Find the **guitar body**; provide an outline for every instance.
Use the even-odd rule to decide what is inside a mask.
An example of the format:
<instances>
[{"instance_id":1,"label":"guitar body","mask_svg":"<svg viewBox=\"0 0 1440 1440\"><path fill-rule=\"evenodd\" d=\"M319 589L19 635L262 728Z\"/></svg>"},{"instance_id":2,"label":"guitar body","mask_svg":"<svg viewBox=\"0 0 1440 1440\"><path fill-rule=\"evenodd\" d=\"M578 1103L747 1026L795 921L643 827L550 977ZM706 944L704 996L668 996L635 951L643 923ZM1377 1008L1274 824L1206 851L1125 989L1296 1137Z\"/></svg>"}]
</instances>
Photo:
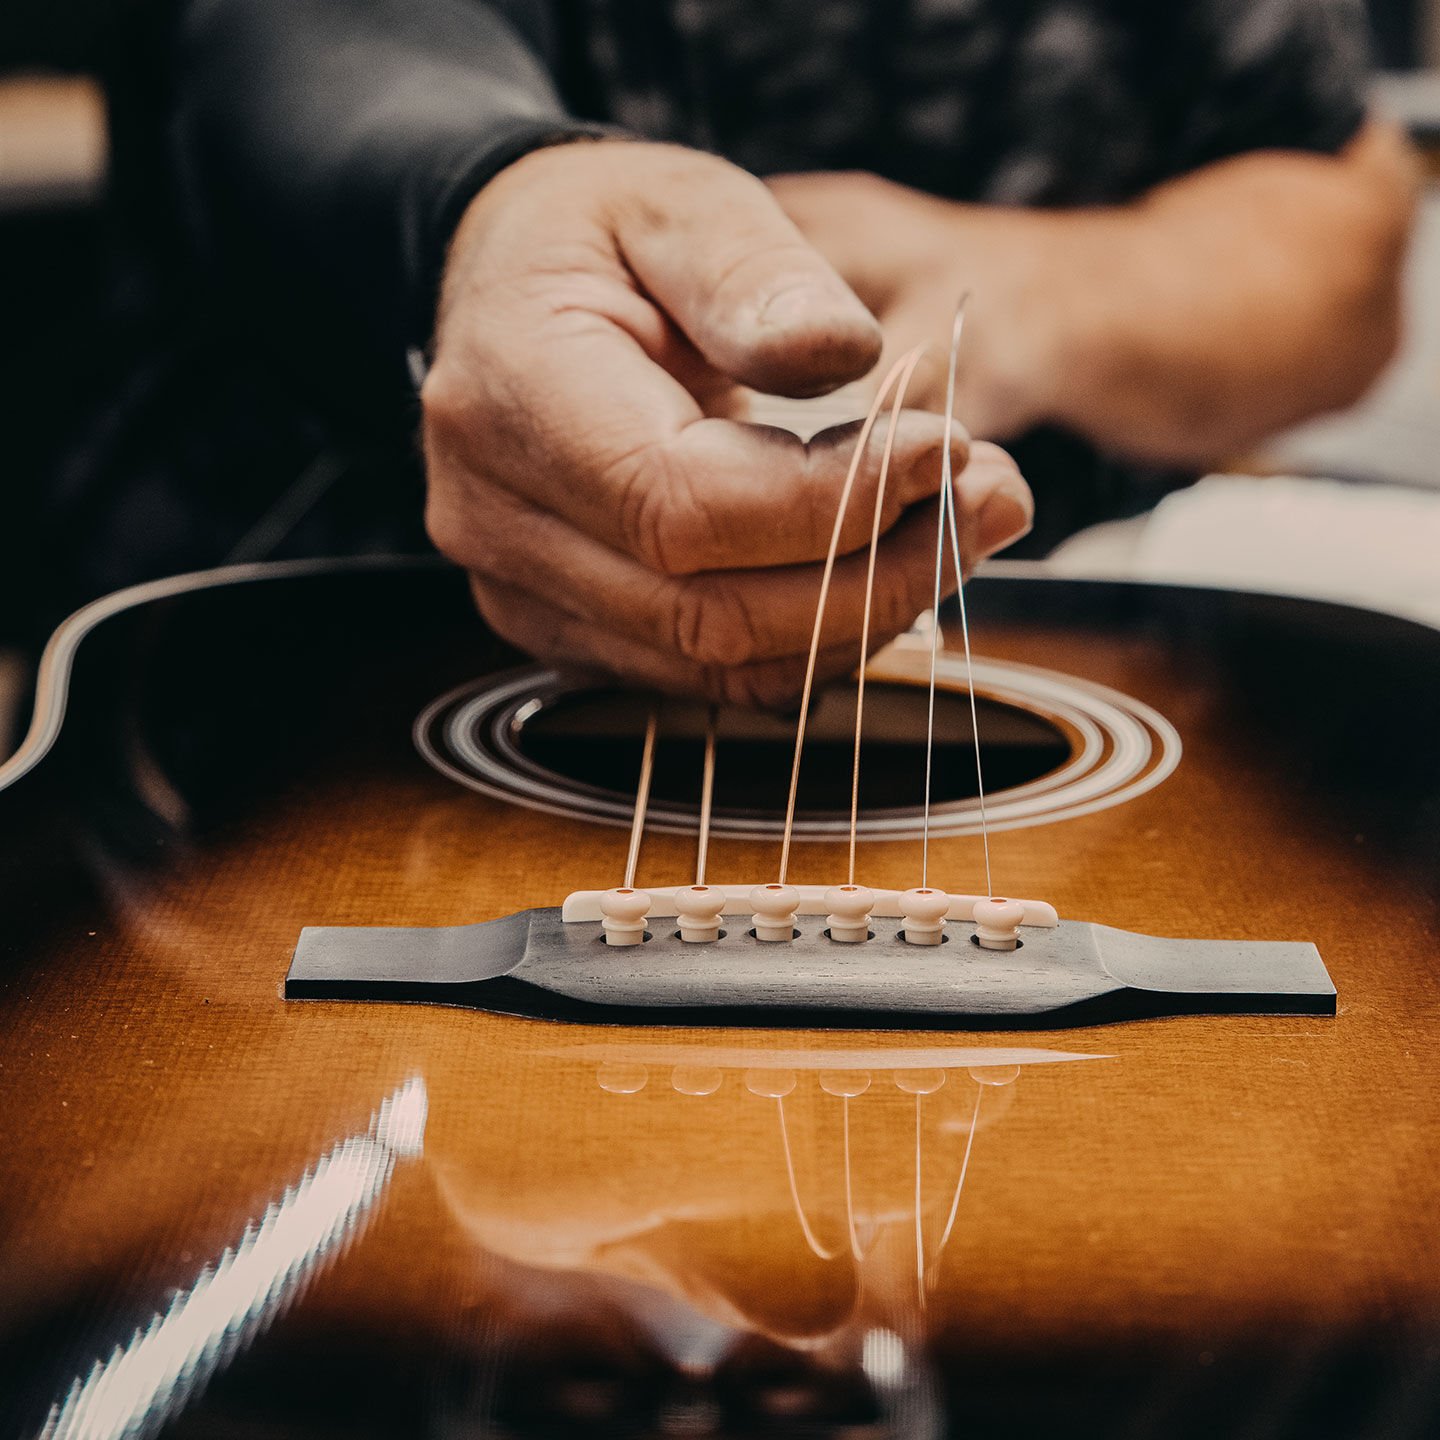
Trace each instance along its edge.
<instances>
[{"instance_id":1,"label":"guitar body","mask_svg":"<svg viewBox=\"0 0 1440 1440\"><path fill-rule=\"evenodd\" d=\"M684 1024L608 1023L583 1007L563 1022L462 1006L285 997L286 976L304 928L475 926L620 882L624 830L498 798L448 775L416 751L414 722L438 699L524 663L484 632L456 575L421 564L261 567L100 605L58 637L39 687L37 733L0 775L0 1424L4 1434L346 1435L1433 1435L1440 1426L1440 893L1440 633L1401 620L1300 600L1050 579L1002 565L970 590L977 655L1115 691L1160 716L1181 743L1160 780L1068 818L1032 817L990 835L997 888L1054 905L1061 919L1178 939L1313 942L1338 995L1330 1014L1194 1014L1111 1023L907 1027L890 1009L847 1011L843 1030L684 1010ZM708 864L715 884L770 879L778 850L762 804L720 823ZM693 878L681 777L640 857L643 884L674 888ZM960 802L930 845L933 884L983 892L981 845ZM919 843L863 839L858 879L890 890L918 884ZM594 742L589 793L633 791L639 728ZM796 845L795 884L843 880L846 846L834 835ZM1063 751L1083 748L1084 718L1052 723ZM716 786L724 805L728 754L722 727Z\"/></svg>"}]
</instances>

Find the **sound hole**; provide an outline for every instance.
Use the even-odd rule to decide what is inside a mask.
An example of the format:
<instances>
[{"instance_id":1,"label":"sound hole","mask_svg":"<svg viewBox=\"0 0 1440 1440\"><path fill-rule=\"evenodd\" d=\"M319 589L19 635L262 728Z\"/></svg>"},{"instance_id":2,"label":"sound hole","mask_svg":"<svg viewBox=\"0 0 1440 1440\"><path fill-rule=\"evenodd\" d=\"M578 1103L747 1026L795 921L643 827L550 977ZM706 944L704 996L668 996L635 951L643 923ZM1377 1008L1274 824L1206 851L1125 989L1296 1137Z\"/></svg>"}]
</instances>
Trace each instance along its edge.
<instances>
[{"instance_id":1,"label":"sound hole","mask_svg":"<svg viewBox=\"0 0 1440 1440\"><path fill-rule=\"evenodd\" d=\"M454 781L512 804L629 827L649 697L616 690L576 688L554 672L528 667L486 677L439 697L416 718L414 743L428 762ZM1043 669L976 657L975 666L989 827L999 831L1082 815L1125 802L1165 781L1181 758L1180 737L1162 715L1117 691ZM862 761L859 830L865 838L914 839L922 832L928 669L925 656L898 651L887 661L891 674L870 671ZM713 835L734 838L776 837L781 833L794 738L794 718L728 710L719 720ZM818 697L810 720L794 834L797 840L830 841L848 834L855 695L853 683L832 687ZM976 834L980 822L964 661L940 655L931 826L935 835ZM706 711L702 704L665 700L647 826L660 832L696 833Z\"/></svg>"},{"instance_id":2,"label":"sound hole","mask_svg":"<svg viewBox=\"0 0 1440 1440\"><path fill-rule=\"evenodd\" d=\"M542 770L600 790L619 790L635 770L644 726L646 701L625 691L597 690L565 694L514 725L513 740L519 752ZM917 687L870 682L867 695L860 792L862 811L923 805L927 694ZM795 720L732 710L721 715L717 732L717 790L723 809L758 812L783 810L789 783ZM1050 774L1070 757L1070 746L1060 730L1037 715L982 698L978 703L986 788L993 793L1013 788ZM820 695L809 724L799 791L799 809L814 814L849 814L853 756L854 686L835 686ZM656 801L693 806L699 795L705 716L703 705L667 700L656 750L652 795ZM977 795L973 738L968 698L942 692L936 700L933 796L937 805L967 800Z\"/></svg>"}]
</instances>

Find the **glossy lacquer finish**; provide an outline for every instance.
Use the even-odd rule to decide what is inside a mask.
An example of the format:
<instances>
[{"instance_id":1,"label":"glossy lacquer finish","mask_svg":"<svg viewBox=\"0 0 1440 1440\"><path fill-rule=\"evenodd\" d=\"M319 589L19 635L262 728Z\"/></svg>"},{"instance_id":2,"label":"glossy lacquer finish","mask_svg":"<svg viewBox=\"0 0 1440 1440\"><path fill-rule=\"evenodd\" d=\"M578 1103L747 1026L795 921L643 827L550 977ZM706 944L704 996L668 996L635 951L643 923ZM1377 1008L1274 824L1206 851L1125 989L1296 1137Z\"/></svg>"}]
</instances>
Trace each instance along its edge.
<instances>
[{"instance_id":1,"label":"glossy lacquer finish","mask_svg":"<svg viewBox=\"0 0 1440 1440\"><path fill-rule=\"evenodd\" d=\"M1198 1017L1018 1035L567 1026L432 1007L285 1002L281 983L302 925L441 925L488 919L618 878L622 832L506 806L439 776L412 749L413 717L445 690L510 661L471 617L462 584L441 570L380 568L206 588L116 613L80 643L61 738L0 796L0 1361L4 1433L73 1435L876 1436L1430 1436L1440 1424L1440 1125L1436 905L1440 635L1400 622L1302 602L1005 577L972 588L977 650L1103 682L1159 709L1183 736L1184 760L1164 784L1115 809L993 837L997 886L1053 902L1063 915L1159 934L1314 940L1340 992L1337 1017ZM859 878L878 887L915 884L917 845L864 845ZM711 855L712 876L762 879L774 866L773 844L724 840ZM694 842L660 834L645 844L643 883L687 882ZM931 871L953 890L981 885L976 839L938 840ZM796 881L834 881L844 848L816 843L796 850Z\"/></svg>"}]
</instances>

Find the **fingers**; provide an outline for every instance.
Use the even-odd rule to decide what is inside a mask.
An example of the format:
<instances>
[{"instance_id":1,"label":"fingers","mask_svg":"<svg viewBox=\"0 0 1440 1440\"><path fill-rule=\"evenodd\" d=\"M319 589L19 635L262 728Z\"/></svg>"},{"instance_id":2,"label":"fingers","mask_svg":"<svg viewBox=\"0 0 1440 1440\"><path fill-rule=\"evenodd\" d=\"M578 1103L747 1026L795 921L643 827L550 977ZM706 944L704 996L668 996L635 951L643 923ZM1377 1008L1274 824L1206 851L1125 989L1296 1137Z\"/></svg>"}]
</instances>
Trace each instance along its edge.
<instances>
[{"instance_id":1,"label":"fingers","mask_svg":"<svg viewBox=\"0 0 1440 1440\"><path fill-rule=\"evenodd\" d=\"M497 634L530 655L557 668L622 678L645 688L676 694L697 695L722 703L762 709L782 709L794 703L802 691L806 657L802 654L730 666L704 664L616 633L529 594L479 576L470 577L477 608ZM817 676L828 680L855 668L857 657L853 645L825 646L817 660Z\"/></svg>"},{"instance_id":2,"label":"fingers","mask_svg":"<svg viewBox=\"0 0 1440 1440\"><path fill-rule=\"evenodd\" d=\"M438 473L471 478L471 484L441 487L448 504L432 513L432 535L441 550L457 559L476 494L487 487L503 487L660 573L671 575L813 562L825 556L859 425L837 427L804 442L786 431L686 413L690 404L667 392L668 378L613 336L570 346L568 379L546 372L553 362L540 352L533 368L534 398L525 403L488 402L486 391L503 382L506 371L483 373L453 396L442 395L436 371L426 385L426 451L432 478ZM944 431L941 416L907 410L897 430L882 527L887 528L907 506L939 491ZM840 552L851 553L867 540L886 425L875 427L846 516ZM969 439L958 427L952 439L952 466L964 469ZM485 423L474 419L478 402Z\"/></svg>"},{"instance_id":3,"label":"fingers","mask_svg":"<svg viewBox=\"0 0 1440 1440\"><path fill-rule=\"evenodd\" d=\"M869 367L878 346L873 323L824 262L804 245L759 183L715 159L639 144L541 152L517 163L483 191L457 232L445 275L435 361L422 392L428 528L439 549L469 571L482 609L499 633L548 660L580 658L649 685L778 705L798 692L810 643L821 572L859 429L852 424L802 442L789 433L723 419L731 376L765 389L807 393ZM877 645L909 623L933 597L935 533L945 437L942 417L913 410L899 416L880 531L871 636ZM951 456L965 569L1029 525L1030 498L1010 458L955 431ZM886 420L872 434L841 530L821 670L832 673L858 663L866 558Z\"/></svg>"},{"instance_id":4,"label":"fingers","mask_svg":"<svg viewBox=\"0 0 1440 1440\"><path fill-rule=\"evenodd\" d=\"M987 441L972 442L969 464L956 482L958 533L964 570L967 577L980 561L1016 542L1031 530L1034 516L1034 498L1014 459L1002 447Z\"/></svg>"},{"instance_id":5,"label":"fingers","mask_svg":"<svg viewBox=\"0 0 1440 1440\"><path fill-rule=\"evenodd\" d=\"M687 577L661 576L541 512L513 509L508 499L490 508L488 531L496 539L461 560L472 572L544 599L548 605L699 665L733 666L795 654L809 647L819 587L819 566L716 572ZM933 587L934 507L915 507L878 548L873 628L876 635L897 633L927 604ZM861 551L838 564L827 613L826 640L859 642L867 555Z\"/></svg>"},{"instance_id":6,"label":"fingers","mask_svg":"<svg viewBox=\"0 0 1440 1440\"><path fill-rule=\"evenodd\" d=\"M723 162L662 146L616 145L530 156L484 191L457 234L447 272L436 358L422 392L427 468L454 492L434 513L436 543L449 554L461 545L471 491L500 485L665 574L801 563L825 554L855 432L833 431L805 444L789 434L719 418L726 405L716 357L758 383L767 377L732 360L747 347L803 368L816 353L840 353L809 320L780 323L803 291L856 305L825 262L804 246L763 185ZM892 502L884 522L938 486L942 426L933 416L906 414L897 433ZM879 434L842 543L847 551L863 541ZM847 374L869 365L878 347L878 329L862 309L867 341Z\"/></svg>"},{"instance_id":7,"label":"fingers","mask_svg":"<svg viewBox=\"0 0 1440 1440\"><path fill-rule=\"evenodd\" d=\"M484 501L472 547L456 557L491 592L529 597L532 603L654 652L668 655L689 669L736 668L806 653L811 640L820 579L820 565L705 573L686 577L664 576L570 528L562 521L501 492ZM907 626L932 600L938 505L934 502L912 506L879 545L871 622L872 642L877 645ZM1029 495L1008 456L994 447L986 447L955 483L964 567L1011 540L1030 523ZM825 644L848 648L856 664L863 616L867 553L862 549L836 565L822 638ZM954 589L947 551L946 593Z\"/></svg>"},{"instance_id":8,"label":"fingers","mask_svg":"<svg viewBox=\"0 0 1440 1440\"><path fill-rule=\"evenodd\" d=\"M868 372L879 358L879 325L833 267L807 242L763 183L728 163L676 149L651 156L649 182L620 201L614 208L614 232L622 255L642 285L675 320L701 354L723 373L766 393L800 396L822 393Z\"/></svg>"}]
</instances>

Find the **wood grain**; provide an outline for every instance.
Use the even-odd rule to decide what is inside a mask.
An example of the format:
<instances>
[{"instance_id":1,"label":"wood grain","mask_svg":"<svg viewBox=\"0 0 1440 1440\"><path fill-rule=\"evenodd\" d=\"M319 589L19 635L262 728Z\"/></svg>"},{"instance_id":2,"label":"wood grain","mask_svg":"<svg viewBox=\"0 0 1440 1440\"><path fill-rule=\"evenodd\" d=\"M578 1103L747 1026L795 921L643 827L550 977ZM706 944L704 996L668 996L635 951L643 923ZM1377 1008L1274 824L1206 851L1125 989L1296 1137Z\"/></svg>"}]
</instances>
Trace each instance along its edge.
<instances>
[{"instance_id":1,"label":"wood grain","mask_svg":"<svg viewBox=\"0 0 1440 1440\"><path fill-rule=\"evenodd\" d=\"M814 1335L850 1316L866 1270L866 1306L910 1305L944 1347L1036 1350L1314 1326L1418 1323L1440 1311L1440 1178L1435 1068L1437 922L1432 892L1340 809L1172 635L982 623L978 649L1112 685L1160 709L1184 735L1185 761L1162 787L1112 811L992 838L997 883L1075 916L1159 934L1313 939L1340 990L1337 1019L1195 1018L1025 1036L1021 1043L1110 1056L1081 1064L1025 1067L1013 1086L988 1088L957 1223L922 1313L914 1283L915 1100L882 1068L851 1105L857 1209L877 1231L868 1260L819 1259L805 1243L786 1177L775 1103L746 1089L747 1060L778 1046L821 1053L942 1044L935 1036L677 1031L627 1034L438 1009L283 1003L279 987L303 924L442 925L486 919L604 882L623 865L625 835L507 807L446 783L410 752L403 734L379 756L340 738L321 762L145 868L91 853L88 894L73 886L3 980L0 1336L19 1333L68 1297L120 1292L144 1298L186 1284L333 1141L364 1126L379 1100L410 1076L423 1078L431 1107L423 1158L397 1177L377 1227L304 1300L308 1320L451 1338L475 1307L497 1303L496 1257L536 1272L629 1277L770 1335ZM806 1071L789 1102L799 1190L815 1230L839 1246L845 1218L840 1102ZM963 1067L921 1104L923 1230L932 1246L944 1224L977 1084ZM713 1094L680 1094L662 1065L636 1094L608 1093L591 1050L659 1036L674 1045L727 1051ZM642 884L682 884L694 863L691 840L654 835L641 856ZM864 846L859 878L895 888L915 882L917 845ZM774 846L715 841L709 871L718 881L761 875L774 865ZM980 871L978 840L939 839L931 870L964 889ZM843 846L797 847L791 878L825 884L844 866ZM942 1043L1004 1048L1005 1037L954 1035Z\"/></svg>"}]
</instances>

